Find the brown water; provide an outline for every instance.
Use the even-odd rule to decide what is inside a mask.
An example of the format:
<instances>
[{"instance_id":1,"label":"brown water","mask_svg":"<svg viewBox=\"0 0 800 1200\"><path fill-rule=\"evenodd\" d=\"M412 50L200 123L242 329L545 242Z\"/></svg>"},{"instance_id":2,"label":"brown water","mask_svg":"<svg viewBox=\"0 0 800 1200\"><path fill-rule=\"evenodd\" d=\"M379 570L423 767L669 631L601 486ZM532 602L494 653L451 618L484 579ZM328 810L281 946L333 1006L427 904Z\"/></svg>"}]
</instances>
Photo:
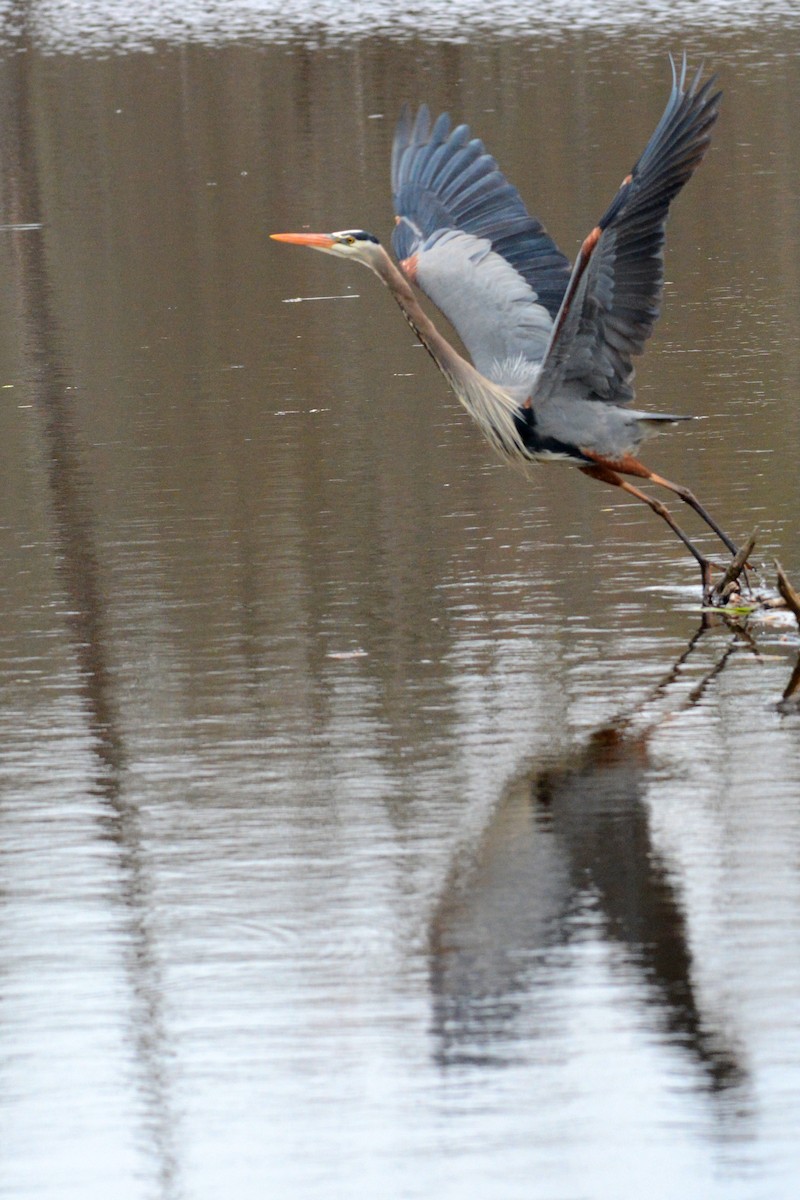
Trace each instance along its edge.
<instances>
[{"instance_id":1,"label":"brown water","mask_svg":"<svg viewBox=\"0 0 800 1200\"><path fill-rule=\"evenodd\" d=\"M719 70L726 98L710 156L673 211L665 312L639 372L641 405L709 416L652 444L653 466L691 485L737 538L758 524L766 581L776 554L800 578L799 505L800 28L791 10L708 8L704 31L656 6L622 5L614 22L547 4L528 28L514 6L431 6L430 28L385 8L191 4L167 15L108 5L8 5L0 71L0 224L0 257L0 434L3 448L0 869L0 1196L182 1198L617 1200L621 1197L790 1200L800 1187L800 714L787 692L800 648L792 624L760 622L746 639L720 624L701 633L695 565L655 517L561 466L544 467L531 484L494 461L378 283L363 270L267 241L268 230L364 226L387 239L392 225L387 176L393 121L403 99L425 100L471 122L571 255L643 145L665 101L667 50L684 46Z\"/></svg>"}]
</instances>

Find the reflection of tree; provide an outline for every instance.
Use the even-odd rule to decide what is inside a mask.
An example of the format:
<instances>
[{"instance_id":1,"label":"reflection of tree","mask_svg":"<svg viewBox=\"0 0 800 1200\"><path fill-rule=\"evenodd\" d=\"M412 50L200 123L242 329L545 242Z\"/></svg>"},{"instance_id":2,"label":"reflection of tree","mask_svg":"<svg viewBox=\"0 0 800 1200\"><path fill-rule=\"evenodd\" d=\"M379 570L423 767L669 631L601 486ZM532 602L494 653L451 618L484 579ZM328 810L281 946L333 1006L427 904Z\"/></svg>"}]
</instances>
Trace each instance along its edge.
<instances>
[{"instance_id":1,"label":"reflection of tree","mask_svg":"<svg viewBox=\"0 0 800 1200\"><path fill-rule=\"evenodd\" d=\"M476 852L454 869L430 931L430 967L438 1057L443 1066L466 1060L478 1064L497 1060L513 1040L522 1009L536 1007L538 1021L547 1018L543 992L559 977L558 958L590 921L600 923L608 939L624 949L624 965L644 982L648 1009L660 1028L695 1062L706 1089L715 1094L743 1088L747 1077L734 1045L712 1013L704 1013L693 980L692 959L680 896L652 838L646 797L650 773L649 744L652 734L675 710L693 706L730 659L732 644L682 703L670 702L683 665L702 636L702 628L667 676L655 688L637 712L596 731L586 743L559 762L519 777L508 786Z\"/></svg>"},{"instance_id":2,"label":"reflection of tree","mask_svg":"<svg viewBox=\"0 0 800 1200\"><path fill-rule=\"evenodd\" d=\"M94 750L95 772L90 786L103 805L100 835L113 841L118 851L120 901L128 915L128 968L133 996L132 1038L141 1070L140 1086L152 1153L156 1161L162 1197L178 1196L167 1078L161 984L150 931L150 886L143 854L139 811L125 793L126 753L108 660L103 593L94 543L94 523L65 384L64 355L50 286L36 140L32 46L25 44L27 52L6 56L0 76L0 176L5 220L20 227L14 234L13 281L32 399L40 419L42 460L48 485L55 548L86 721ZM26 7L16 17L24 35Z\"/></svg>"}]
</instances>

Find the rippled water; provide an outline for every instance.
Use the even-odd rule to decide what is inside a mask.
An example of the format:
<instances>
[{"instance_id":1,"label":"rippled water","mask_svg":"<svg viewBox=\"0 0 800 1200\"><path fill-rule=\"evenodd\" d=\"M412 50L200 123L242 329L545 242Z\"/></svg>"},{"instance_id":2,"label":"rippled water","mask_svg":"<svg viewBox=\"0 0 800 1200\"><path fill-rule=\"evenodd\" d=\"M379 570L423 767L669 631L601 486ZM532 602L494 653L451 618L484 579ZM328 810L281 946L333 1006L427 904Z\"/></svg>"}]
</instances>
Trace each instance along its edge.
<instances>
[{"instance_id":1,"label":"rippled water","mask_svg":"<svg viewBox=\"0 0 800 1200\"><path fill-rule=\"evenodd\" d=\"M684 36L701 36L711 28L721 33L756 27L797 28L800 12L790 0L759 0L744 7L738 0L713 0L700 6L693 0L616 0L603 4L574 0L542 0L535 4L498 0L430 0L424 5L399 5L388 0L360 0L344 5L335 0L281 0L227 0L137 4L127 0L107 0L103 2L40 0L26 7L25 17L35 32L38 46L50 52L151 51L166 41L178 45L194 42L217 46L241 39L278 43L300 39L311 45L338 45L382 35L393 38L421 37L466 43L475 36L496 39L540 37L567 39L584 30L605 36L625 34L665 36L680 28ZM20 20L16 3L1 4L12 30Z\"/></svg>"},{"instance_id":2,"label":"rippled water","mask_svg":"<svg viewBox=\"0 0 800 1200\"><path fill-rule=\"evenodd\" d=\"M389 237L388 157L394 116L408 97L470 119L565 249L573 254L654 126L668 81L666 51L681 46L688 27L679 13L661 32L602 21L564 26L551 42L470 23L468 6L432 6L414 38L387 37L380 5L352 40L362 9L341 10L337 43L316 50L284 4L280 37L271 41L267 6L135 7L15 6L17 31L0 63L0 424L4 461L2 624L0 628L0 1196L47 1198L374 1197L790 1200L800 1179L800 726L797 629L776 617L743 632L701 622L695 566L650 513L555 465L529 483L493 461L376 281L362 271L267 241L270 229L363 225ZM751 9L723 30L711 20L689 47L719 70L726 97L712 150L670 221L666 310L638 374L641 404L708 416L651 444L654 467L691 485L737 538L760 526L755 576L773 586L775 555L798 580L798 262L797 29L775 9Z\"/></svg>"}]
</instances>

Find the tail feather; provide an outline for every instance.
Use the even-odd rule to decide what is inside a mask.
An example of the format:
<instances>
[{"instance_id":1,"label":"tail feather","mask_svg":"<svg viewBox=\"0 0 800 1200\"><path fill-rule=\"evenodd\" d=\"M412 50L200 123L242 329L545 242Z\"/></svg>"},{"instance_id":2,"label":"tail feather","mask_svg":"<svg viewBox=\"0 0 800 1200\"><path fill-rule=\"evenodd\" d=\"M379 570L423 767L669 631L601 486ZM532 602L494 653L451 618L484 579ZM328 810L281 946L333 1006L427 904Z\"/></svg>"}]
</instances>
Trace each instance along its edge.
<instances>
[{"instance_id":1,"label":"tail feather","mask_svg":"<svg viewBox=\"0 0 800 1200\"><path fill-rule=\"evenodd\" d=\"M675 423L685 421L690 421L700 419L694 415L680 414L671 414L644 412L635 411L630 414L638 421L643 424L658 424Z\"/></svg>"}]
</instances>

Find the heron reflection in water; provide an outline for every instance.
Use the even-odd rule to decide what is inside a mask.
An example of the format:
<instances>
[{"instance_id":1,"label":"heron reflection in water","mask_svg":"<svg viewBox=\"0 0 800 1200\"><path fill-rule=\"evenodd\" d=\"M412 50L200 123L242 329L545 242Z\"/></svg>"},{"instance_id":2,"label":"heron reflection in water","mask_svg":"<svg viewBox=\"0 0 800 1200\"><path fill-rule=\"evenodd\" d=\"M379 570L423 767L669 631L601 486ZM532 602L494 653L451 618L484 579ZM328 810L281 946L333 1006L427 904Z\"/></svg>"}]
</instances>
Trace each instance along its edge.
<instances>
[{"instance_id":1,"label":"heron reflection in water","mask_svg":"<svg viewBox=\"0 0 800 1200\"><path fill-rule=\"evenodd\" d=\"M738 648L747 646L736 637L720 655L705 639L709 628L703 624L675 663L635 708L595 730L587 740L571 745L560 756L522 771L506 785L481 835L459 847L430 924L428 944L433 1033L437 1060L444 1069L463 1064L487 1066L513 1062L526 1038L556 1037L562 1019L558 996L576 947L592 936L614 951L608 956L612 976L636 988L641 1009L666 1049L689 1058L699 1090L725 1100L720 1111L738 1123L750 1110L748 1073L727 1015L698 993L684 898L654 836L649 798L658 772L651 755L652 737L680 714L702 705ZM704 644L714 655L689 686L692 659Z\"/></svg>"},{"instance_id":2,"label":"heron reflection in water","mask_svg":"<svg viewBox=\"0 0 800 1200\"><path fill-rule=\"evenodd\" d=\"M433 123L424 104L415 117L404 107L393 141L392 180L396 225L392 239L399 269L374 235L358 229L329 233L271 234L276 240L300 244L366 265L383 281L454 392L498 453L524 468L542 460L562 460L577 465L587 476L615 487L647 504L679 537L700 565L704 597L712 597L711 561L675 521L668 509L625 477L639 478L669 490L696 511L734 556L737 548L689 489L652 472L636 457L642 440L671 423L692 418L671 413L651 413L628 407L634 399L632 357L641 353L659 315L663 289L663 250L669 206L705 155L721 100L713 76L703 80L702 67L690 75L685 55L679 72L672 58L672 89L662 116L645 149L599 221L586 238L572 267L539 221L529 215L520 196L465 124L452 129L447 113ZM425 292L451 321L473 360L472 365L450 345L421 308L413 285Z\"/></svg>"}]
</instances>

